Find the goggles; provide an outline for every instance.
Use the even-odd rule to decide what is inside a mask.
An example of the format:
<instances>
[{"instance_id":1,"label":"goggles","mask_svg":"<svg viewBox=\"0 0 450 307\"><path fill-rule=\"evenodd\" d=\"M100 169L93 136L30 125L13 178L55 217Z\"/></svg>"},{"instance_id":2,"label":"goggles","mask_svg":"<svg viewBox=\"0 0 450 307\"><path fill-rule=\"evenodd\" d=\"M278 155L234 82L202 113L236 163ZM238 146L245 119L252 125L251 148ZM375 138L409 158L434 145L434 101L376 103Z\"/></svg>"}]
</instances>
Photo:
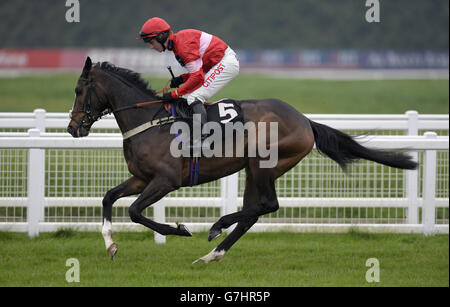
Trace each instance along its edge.
<instances>
[{"instance_id":1,"label":"goggles","mask_svg":"<svg viewBox=\"0 0 450 307\"><path fill-rule=\"evenodd\" d=\"M157 35L161 33L162 32L158 32L146 33L141 31L139 34L141 36L137 39L142 39L145 43L149 43L150 42L154 39L155 39Z\"/></svg>"}]
</instances>

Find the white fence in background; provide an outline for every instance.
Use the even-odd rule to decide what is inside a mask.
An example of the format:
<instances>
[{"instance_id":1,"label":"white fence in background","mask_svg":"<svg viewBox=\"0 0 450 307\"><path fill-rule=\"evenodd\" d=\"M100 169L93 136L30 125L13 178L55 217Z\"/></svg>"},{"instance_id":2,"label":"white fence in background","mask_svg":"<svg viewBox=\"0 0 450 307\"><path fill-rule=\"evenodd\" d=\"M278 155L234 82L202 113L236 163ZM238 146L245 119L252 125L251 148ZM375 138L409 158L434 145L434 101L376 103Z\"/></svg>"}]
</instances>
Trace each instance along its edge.
<instances>
[{"instance_id":1,"label":"white fence in background","mask_svg":"<svg viewBox=\"0 0 450 307\"><path fill-rule=\"evenodd\" d=\"M418 135L419 131L447 131L448 135L449 125L449 114L420 114L416 111L408 111L404 114L378 114L374 115L368 114L304 114L310 119L340 130L363 131L389 131L389 135L395 131L406 132L407 135ZM0 112L0 132L3 130L24 130L23 132L31 128L36 128L43 132L57 129L64 133L69 121L68 113L48 113L42 109L37 109L32 113L4 113ZM117 124L113 115L108 115L101 120L95 123L92 127L92 131L111 130L118 130Z\"/></svg>"},{"instance_id":2,"label":"white fence in background","mask_svg":"<svg viewBox=\"0 0 450 307\"><path fill-rule=\"evenodd\" d=\"M277 191L280 202L280 210L276 213L264 216L252 227L251 231L348 231L351 227L366 231L399 232L448 233L448 115L421 115L411 110L404 115L306 115L311 119L341 130L378 132L382 130L394 135L378 135L361 139L365 146L392 150L408 148L420 163L418 171L403 171L377 165L371 162L362 162L355 165L350 176L344 176L335 163L317 154L311 154L301 163L277 181ZM74 139L64 132L44 133L38 132L66 128L68 121L66 113L46 113L42 110L37 110L33 113L0 113L0 141L0 230L28 232L31 237L43 231L52 231L62 228L73 228L83 230L101 230L101 200L105 192L129 177L122 155L122 138L116 131L91 134L88 138ZM241 172L212 183L175 192L146 210L145 214L160 222L182 222L194 231L205 231L222 215L236 211L241 206L245 175ZM144 228L129 222L128 207L135 198L129 197L119 200L114 206L113 226L115 230L138 229ZM110 131L117 128L114 118L110 116L94 124L94 130L103 129ZM439 131L447 136L437 136L433 131L418 137L419 132L427 130ZM39 128L24 132L10 132L29 128ZM164 241L164 237L156 236L158 242Z\"/></svg>"}]
</instances>

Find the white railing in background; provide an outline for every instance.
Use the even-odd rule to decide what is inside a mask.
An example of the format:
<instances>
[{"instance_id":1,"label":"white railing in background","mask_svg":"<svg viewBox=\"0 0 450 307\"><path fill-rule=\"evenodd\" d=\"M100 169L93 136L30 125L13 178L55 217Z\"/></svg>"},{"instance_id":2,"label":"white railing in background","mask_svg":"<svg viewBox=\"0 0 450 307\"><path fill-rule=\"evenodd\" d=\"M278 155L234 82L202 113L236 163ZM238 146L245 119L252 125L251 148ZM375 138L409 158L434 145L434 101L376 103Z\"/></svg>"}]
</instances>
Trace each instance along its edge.
<instances>
[{"instance_id":1,"label":"white railing in background","mask_svg":"<svg viewBox=\"0 0 450 307\"><path fill-rule=\"evenodd\" d=\"M423 175L419 183L419 171L405 171L405 197L395 198L376 197L372 198L349 197L343 198L323 198L279 197L281 208L309 207L314 208L352 207L377 208L406 208L407 223L393 224L360 223L356 224L327 223L323 224L297 223L257 223L252 227L252 231L272 231L276 230L299 231L346 231L353 226L364 231L399 232L448 233L448 223L440 226L435 223L435 207L448 208L448 197L440 198L435 197L438 162L436 156L437 152L448 152L448 136L438 136L431 131L422 136L416 136L422 130L448 130L448 115L420 115L411 110L404 115L306 115L311 119L342 130L405 130L409 136L373 136L361 139L365 146L392 150L409 148L418 160L418 152L423 153L422 161ZM68 122L67 113L46 113L42 110L37 110L33 113L0 113L0 128L25 128L38 127L27 132L0 132L0 149L24 149L28 151L26 166L27 170L27 194L20 197L0 197L0 207L11 208L28 207L25 222L0 222L0 230L28 232L30 236L36 236L41 231L54 231L60 228L72 228L84 230L99 230L101 226L100 222L45 222L45 210L58 207L101 207L101 197L46 197L45 189L46 179L46 150L61 149L113 149L120 150L122 146L122 137L117 133L94 133L87 138L75 139L64 133L39 133L50 128L65 128ZM220 180L220 196L212 197L167 197L153 206L153 218L159 222L167 222L165 207L180 208L192 206L199 207L219 208L221 216L236 211L242 204L242 197L238 196L239 176L235 174ZM98 129L117 129L113 116L96 123ZM212 224L211 222L185 223L193 231L207 231ZM143 228L133 223L116 223L112 222L115 230L135 229ZM113 207L127 207L135 198L130 197L119 200ZM155 236L156 242L164 242L165 238L161 236ZM422 221L419 225L419 209L422 209ZM422 184L422 194L418 189ZM446 189L448 196L448 181Z\"/></svg>"},{"instance_id":2,"label":"white railing in background","mask_svg":"<svg viewBox=\"0 0 450 307\"><path fill-rule=\"evenodd\" d=\"M422 131L449 130L449 114L420 114L416 111L408 111L404 114L378 114L374 115L368 114L304 114L310 119L340 130L399 130L406 131L408 135L418 135L418 131ZM49 129L66 129L69 122L68 113L48 113L42 109L37 109L32 113L5 113L0 112L0 129L25 129L36 128L43 132ZM93 125L92 129L119 129L113 115L108 115Z\"/></svg>"}]
</instances>

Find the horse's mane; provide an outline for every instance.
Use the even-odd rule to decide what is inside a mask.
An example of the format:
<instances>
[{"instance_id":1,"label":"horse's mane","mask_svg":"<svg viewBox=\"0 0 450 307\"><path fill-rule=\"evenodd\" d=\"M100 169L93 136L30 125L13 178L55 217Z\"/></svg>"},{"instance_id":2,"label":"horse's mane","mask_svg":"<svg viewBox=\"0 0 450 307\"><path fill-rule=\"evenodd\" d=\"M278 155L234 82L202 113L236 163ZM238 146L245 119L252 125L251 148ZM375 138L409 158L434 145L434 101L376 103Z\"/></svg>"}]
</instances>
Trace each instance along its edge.
<instances>
[{"instance_id":1,"label":"horse's mane","mask_svg":"<svg viewBox=\"0 0 450 307\"><path fill-rule=\"evenodd\" d=\"M103 70L111 73L124 79L134 85L145 93L150 94L148 95L156 96L156 92L151 88L148 81L143 79L140 74L129 69L119 67L112 64L108 62L97 62L94 67L99 68Z\"/></svg>"}]
</instances>

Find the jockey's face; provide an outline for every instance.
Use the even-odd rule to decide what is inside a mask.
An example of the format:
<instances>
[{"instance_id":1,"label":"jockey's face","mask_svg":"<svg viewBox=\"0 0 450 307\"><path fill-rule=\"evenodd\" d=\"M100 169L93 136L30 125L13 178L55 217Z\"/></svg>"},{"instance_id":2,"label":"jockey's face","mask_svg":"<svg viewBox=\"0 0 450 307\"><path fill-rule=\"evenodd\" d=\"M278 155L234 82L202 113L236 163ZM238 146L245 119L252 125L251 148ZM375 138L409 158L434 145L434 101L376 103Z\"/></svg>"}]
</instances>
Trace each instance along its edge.
<instances>
[{"instance_id":1,"label":"jockey's face","mask_svg":"<svg viewBox=\"0 0 450 307\"><path fill-rule=\"evenodd\" d=\"M163 52L164 51L162 45L155 39L153 39L148 42L148 43L151 49L153 49L159 52Z\"/></svg>"}]
</instances>

